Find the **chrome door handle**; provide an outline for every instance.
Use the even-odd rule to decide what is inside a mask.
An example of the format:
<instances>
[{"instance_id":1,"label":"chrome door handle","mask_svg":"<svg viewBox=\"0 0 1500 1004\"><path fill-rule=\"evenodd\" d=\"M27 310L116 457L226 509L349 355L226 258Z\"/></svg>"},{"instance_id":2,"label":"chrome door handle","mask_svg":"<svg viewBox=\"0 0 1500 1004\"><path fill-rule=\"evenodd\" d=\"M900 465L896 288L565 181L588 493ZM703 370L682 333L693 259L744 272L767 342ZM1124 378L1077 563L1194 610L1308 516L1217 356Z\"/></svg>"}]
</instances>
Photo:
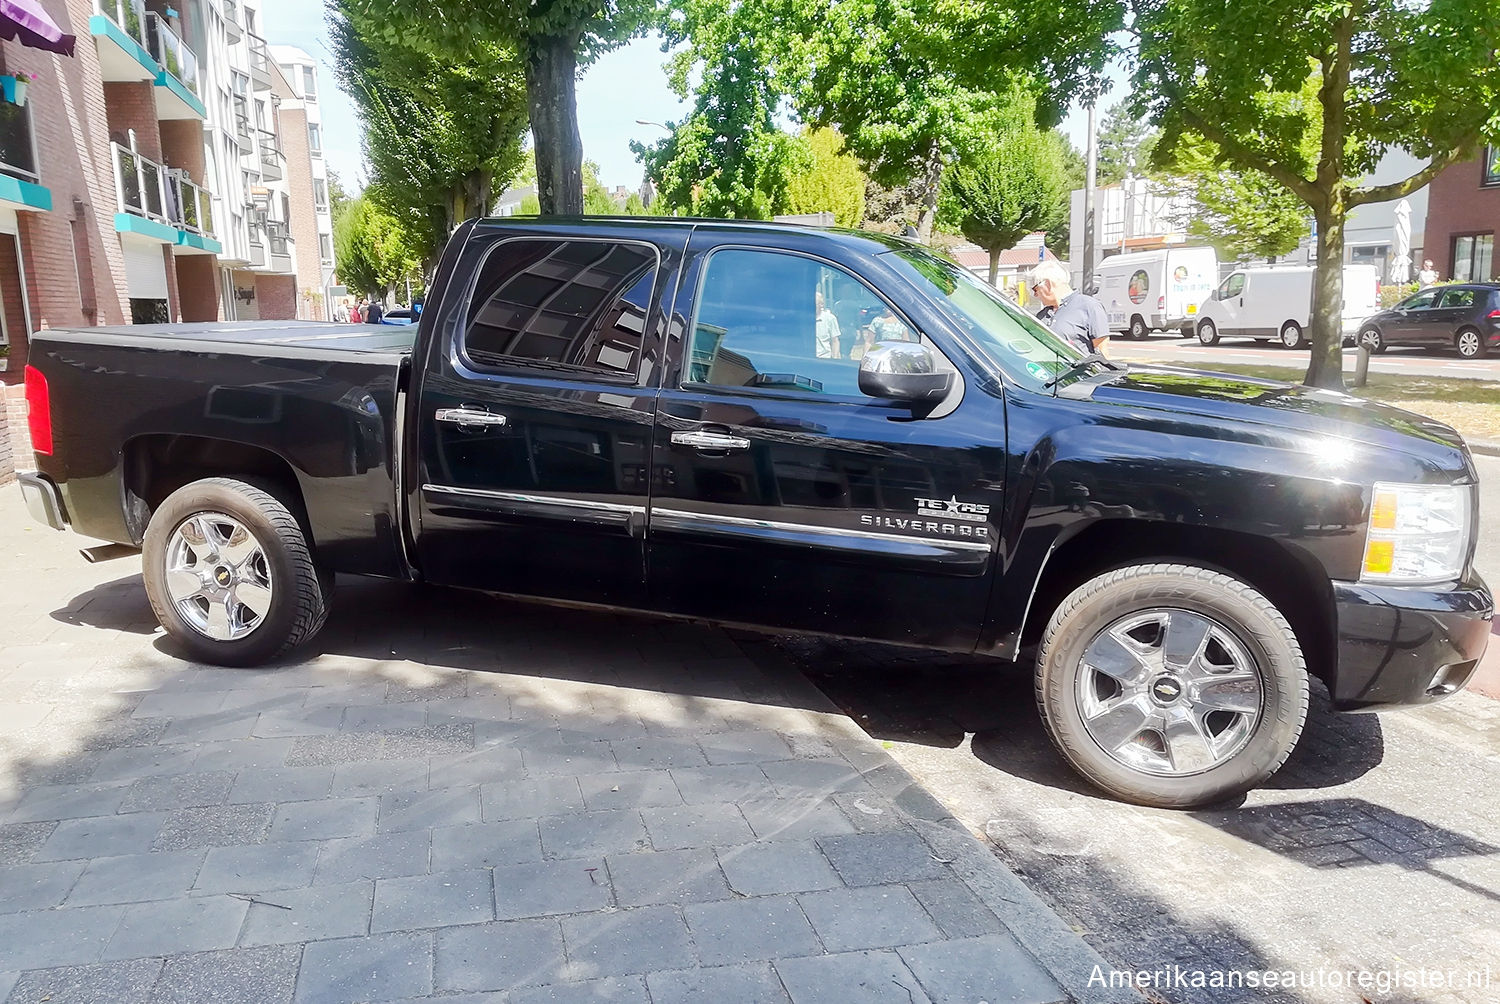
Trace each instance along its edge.
<instances>
[{"instance_id":1,"label":"chrome door handle","mask_svg":"<svg viewBox=\"0 0 1500 1004\"><path fill-rule=\"evenodd\" d=\"M723 451L748 449L750 441L744 438L705 430L672 432L670 439L673 444L703 450L719 450Z\"/></svg>"},{"instance_id":2,"label":"chrome door handle","mask_svg":"<svg viewBox=\"0 0 1500 1004\"><path fill-rule=\"evenodd\" d=\"M456 424L463 428L500 427L507 425L507 416L475 409L461 407L438 409L435 415L436 421Z\"/></svg>"}]
</instances>

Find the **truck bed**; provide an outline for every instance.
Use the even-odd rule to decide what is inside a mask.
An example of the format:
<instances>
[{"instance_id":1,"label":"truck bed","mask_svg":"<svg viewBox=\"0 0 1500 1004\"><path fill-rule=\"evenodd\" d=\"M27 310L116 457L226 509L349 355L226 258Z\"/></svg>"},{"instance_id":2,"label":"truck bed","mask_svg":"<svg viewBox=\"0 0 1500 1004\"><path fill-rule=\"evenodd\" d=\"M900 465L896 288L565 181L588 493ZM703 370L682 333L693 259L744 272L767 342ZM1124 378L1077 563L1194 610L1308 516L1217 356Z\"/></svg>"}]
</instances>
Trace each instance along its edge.
<instances>
[{"instance_id":1,"label":"truck bed","mask_svg":"<svg viewBox=\"0 0 1500 1004\"><path fill-rule=\"evenodd\" d=\"M38 333L37 338L57 337L82 343L138 344L143 347L160 348L165 343L200 342L222 347L267 347L307 349L331 353L392 353L399 356L409 353L416 335L417 326L393 326L295 321L232 321L173 324L105 326L80 329L57 329Z\"/></svg>"}]
</instances>

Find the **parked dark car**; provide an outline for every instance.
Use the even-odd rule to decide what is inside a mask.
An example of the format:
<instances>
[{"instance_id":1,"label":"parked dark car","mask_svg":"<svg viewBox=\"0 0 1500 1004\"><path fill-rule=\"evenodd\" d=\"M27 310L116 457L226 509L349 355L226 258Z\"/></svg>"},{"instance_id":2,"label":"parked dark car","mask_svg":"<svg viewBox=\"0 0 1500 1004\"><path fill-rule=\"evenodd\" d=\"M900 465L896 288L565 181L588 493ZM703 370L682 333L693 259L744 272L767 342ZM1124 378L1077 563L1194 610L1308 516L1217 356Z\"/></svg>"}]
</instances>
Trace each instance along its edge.
<instances>
[{"instance_id":1,"label":"parked dark car","mask_svg":"<svg viewBox=\"0 0 1500 1004\"><path fill-rule=\"evenodd\" d=\"M261 664L314 637L329 612L335 573L370 575L782 631L813 632L1032 663L1042 717L1061 754L1090 781L1123 799L1176 808L1214 802L1263 782L1286 761L1307 719L1310 676L1323 680L1337 709L1364 710L1437 701L1466 685L1491 633L1492 594L1472 568L1477 520L1476 470L1462 438L1440 422L1323 389L1083 356L965 269L899 237L745 222L587 218L467 222L454 233L413 331L265 322L37 331L25 384L38 470L21 478L33 515L54 527L142 548L145 586L158 619L190 659L228 665Z\"/></svg>"},{"instance_id":2,"label":"parked dark car","mask_svg":"<svg viewBox=\"0 0 1500 1004\"><path fill-rule=\"evenodd\" d=\"M1491 349L1500 349L1500 283L1462 283L1431 287L1411 295L1390 308L1367 318L1360 326L1357 344L1381 353L1390 345L1406 345L1455 348L1460 356L1467 359L1486 357Z\"/></svg>"}]
</instances>

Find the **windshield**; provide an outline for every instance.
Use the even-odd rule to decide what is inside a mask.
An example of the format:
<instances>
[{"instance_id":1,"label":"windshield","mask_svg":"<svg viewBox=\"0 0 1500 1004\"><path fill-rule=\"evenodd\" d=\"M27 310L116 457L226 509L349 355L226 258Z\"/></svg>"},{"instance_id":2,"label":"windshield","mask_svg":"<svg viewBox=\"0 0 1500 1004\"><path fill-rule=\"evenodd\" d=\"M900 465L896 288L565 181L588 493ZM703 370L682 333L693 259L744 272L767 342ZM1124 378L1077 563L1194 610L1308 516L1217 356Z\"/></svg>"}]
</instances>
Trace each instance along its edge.
<instances>
[{"instance_id":1,"label":"windshield","mask_svg":"<svg viewBox=\"0 0 1500 1004\"><path fill-rule=\"evenodd\" d=\"M950 316L957 320L980 348L1004 373L1022 385L1041 391L1083 355L1050 331L1045 325L957 264L940 259L915 248L904 248L884 253L894 260L897 270L922 291L947 304Z\"/></svg>"}]
</instances>

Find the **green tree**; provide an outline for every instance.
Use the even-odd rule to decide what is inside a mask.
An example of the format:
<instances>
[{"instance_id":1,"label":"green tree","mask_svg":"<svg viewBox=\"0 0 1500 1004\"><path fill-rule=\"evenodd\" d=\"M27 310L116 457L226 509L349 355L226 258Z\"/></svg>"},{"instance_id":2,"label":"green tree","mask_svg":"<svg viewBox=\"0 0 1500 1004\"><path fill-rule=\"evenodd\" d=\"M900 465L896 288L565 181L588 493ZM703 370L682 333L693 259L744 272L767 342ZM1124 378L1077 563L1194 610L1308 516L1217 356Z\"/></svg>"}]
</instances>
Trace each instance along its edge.
<instances>
[{"instance_id":1,"label":"green tree","mask_svg":"<svg viewBox=\"0 0 1500 1004\"><path fill-rule=\"evenodd\" d=\"M845 152L843 138L832 128L804 130L802 137L811 158L807 169L793 175L789 180L787 194L787 213L798 214L831 211L838 226L857 227L864 217L866 180L857 158Z\"/></svg>"},{"instance_id":2,"label":"green tree","mask_svg":"<svg viewBox=\"0 0 1500 1004\"><path fill-rule=\"evenodd\" d=\"M1105 111L1099 127L1096 172L1096 184L1111 185L1121 181L1129 174L1140 176L1146 173L1151 162L1153 151L1160 133L1133 113L1128 102L1121 100Z\"/></svg>"},{"instance_id":3,"label":"green tree","mask_svg":"<svg viewBox=\"0 0 1500 1004\"><path fill-rule=\"evenodd\" d=\"M632 193L628 196L623 209L623 214L630 216L646 216L651 215L638 193Z\"/></svg>"},{"instance_id":4,"label":"green tree","mask_svg":"<svg viewBox=\"0 0 1500 1004\"><path fill-rule=\"evenodd\" d=\"M419 249L410 243L407 227L366 192L350 200L334 226L334 240L339 280L350 289L385 299L409 278L421 282L422 257Z\"/></svg>"},{"instance_id":5,"label":"green tree","mask_svg":"<svg viewBox=\"0 0 1500 1004\"><path fill-rule=\"evenodd\" d=\"M1162 142L1173 148L1183 135L1198 135L1216 146L1222 167L1264 173L1307 205L1317 225L1317 258L1308 385L1342 387L1340 314L1346 219L1360 205L1393 201L1411 195L1449 165L1472 157L1482 142L1500 142L1500 0L1251 0L1235 3L1213 0L1024 0L1003 7L944 0L963 66L977 74L985 59L1012 60L1018 51L1047 52L1047 72L1067 92L1096 96L1102 86L1099 67L1122 53L1134 67L1131 109L1162 130ZM1403 179L1381 185L1361 183L1392 147L1427 160L1426 166Z\"/></svg>"},{"instance_id":6,"label":"green tree","mask_svg":"<svg viewBox=\"0 0 1500 1004\"><path fill-rule=\"evenodd\" d=\"M475 46L493 45L510 53L510 64L523 68L526 99L534 145L540 205L545 213L579 215L583 210L583 157L577 122L576 81L580 71L601 54L640 32L655 16L659 0L447 0L440 4L410 0L347 0L358 9L382 43L422 48L444 61L463 61Z\"/></svg>"},{"instance_id":7,"label":"green tree","mask_svg":"<svg viewBox=\"0 0 1500 1004\"><path fill-rule=\"evenodd\" d=\"M584 197L583 212L587 215L614 215L620 213L620 208L608 190L598 179L598 165L592 161L586 161L583 168L584 184Z\"/></svg>"},{"instance_id":8,"label":"green tree","mask_svg":"<svg viewBox=\"0 0 1500 1004\"><path fill-rule=\"evenodd\" d=\"M337 171L329 169L327 173L326 184L331 218L336 221L352 199L345 187Z\"/></svg>"},{"instance_id":9,"label":"green tree","mask_svg":"<svg viewBox=\"0 0 1500 1004\"><path fill-rule=\"evenodd\" d=\"M1185 209L1173 222L1195 238L1213 246L1221 259L1268 258L1290 254L1310 232L1310 212L1302 200L1264 172L1231 170L1221 167L1221 156L1213 144L1185 137L1165 162L1167 172L1155 182L1162 194L1179 199Z\"/></svg>"},{"instance_id":10,"label":"green tree","mask_svg":"<svg viewBox=\"0 0 1500 1004\"><path fill-rule=\"evenodd\" d=\"M990 148L951 169L939 212L939 223L955 226L970 240L990 253L989 282L996 285L1000 253L1031 232L1064 230L1067 218L1069 192L1063 152L1055 134L1025 125L1002 132Z\"/></svg>"}]
</instances>

